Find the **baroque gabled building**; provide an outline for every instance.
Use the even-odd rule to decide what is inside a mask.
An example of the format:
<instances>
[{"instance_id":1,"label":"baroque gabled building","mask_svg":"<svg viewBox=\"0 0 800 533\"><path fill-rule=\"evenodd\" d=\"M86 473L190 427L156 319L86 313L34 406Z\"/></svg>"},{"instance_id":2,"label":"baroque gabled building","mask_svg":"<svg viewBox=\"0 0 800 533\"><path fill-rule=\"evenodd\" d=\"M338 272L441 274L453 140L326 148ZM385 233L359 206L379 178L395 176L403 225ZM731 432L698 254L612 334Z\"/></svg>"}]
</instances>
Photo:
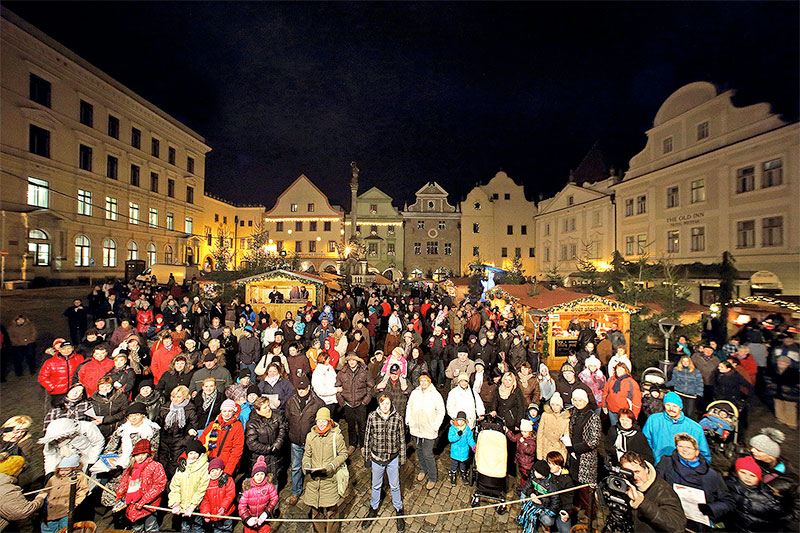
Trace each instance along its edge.
<instances>
[{"instance_id":1,"label":"baroque gabled building","mask_svg":"<svg viewBox=\"0 0 800 533\"><path fill-rule=\"evenodd\" d=\"M396 280L402 278L404 266L404 242L403 217L397 208L392 205L392 198L376 186L357 196L356 208L357 212L357 224L355 236L359 238L364 246L369 267L373 268L389 279ZM349 219L345 224L350 225Z\"/></svg>"},{"instance_id":2,"label":"baroque gabled building","mask_svg":"<svg viewBox=\"0 0 800 533\"><path fill-rule=\"evenodd\" d=\"M411 205L407 205L402 212L404 223L405 252L404 257L406 277L423 277L442 278L450 274L458 276L461 271L460 264L460 224L461 214L456 206L450 205L448 201L448 194L436 181L427 183L415 193L416 201Z\"/></svg>"},{"instance_id":3,"label":"baroque gabled building","mask_svg":"<svg viewBox=\"0 0 800 533\"><path fill-rule=\"evenodd\" d=\"M632 158L623 180L615 185L617 229L616 247L627 259L668 257L675 263L720 263L724 251L732 252L739 272L748 274L748 283L738 287L739 296L762 293L800 294L800 220L797 207L800 194L800 124L787 122L773 112L766 102L737 108L731 101L734 91L719 92L710 82L695 82L682 87L669 96L657 112L644 149ZM719 300L719 279L694 279L692 299L707 304Z\"/></svg>"}]
</instances>

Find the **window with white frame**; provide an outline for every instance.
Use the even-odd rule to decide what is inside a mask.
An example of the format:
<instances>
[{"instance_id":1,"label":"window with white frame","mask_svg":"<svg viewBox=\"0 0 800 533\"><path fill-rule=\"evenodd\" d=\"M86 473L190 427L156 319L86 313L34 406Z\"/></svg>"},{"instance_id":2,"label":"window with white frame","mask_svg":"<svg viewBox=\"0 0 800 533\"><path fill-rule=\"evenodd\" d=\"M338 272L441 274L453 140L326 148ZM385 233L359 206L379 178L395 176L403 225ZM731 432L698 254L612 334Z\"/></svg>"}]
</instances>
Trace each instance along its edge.
<instances>
[{"instance_id":1,"label":"window with white frame","mask_svg":"<svg viewBox=\"0 0 800 533\"><path fill-rule=\"evenodd\" d=\"M185 233L190 234L194 233L193 232L193 219L190 217L186 217L185 220Z\"/></svg>"},{"instance_id":2,"label":"window with white frame","mask_svg":"<svg viewBox=\"0 0 800 533\"><path fill-rule=\"evenodd\" d=\"M298 210L298 204L294 203L292 203L290 207L291 212L297 212Z\"/></svg>"},{"instance_id":3,"label":"window with white frame","mask_svg":"<svg viewBox=\"0 0 800 533\"><path fill-rule=\"evenodd\" d=\"M118 202L116 198L106 197L105 200L105 218L108 220L116 221L118 217Z\"/></svg>"},{"instance_id":4,"label":"window with white frame","mask_svg":"<svg viewBox=\"0 0 800 533\"><path fill-rule=\"evenodd\" d=\"M146 250L147 256L147 262L148 266L151 266L157 262L157 252L156 247L154 243L149 243Z\"/></svg>"},{"instance_id":5,"label":"window with white frame","mask_svg":"<svg viewBox=\"0 0 800 533\"><path fill-rule=\"evenodd\" d=\"M679 186L675 186L667 188L666 199L666 208L673 208L679 206Z\"/></svg>"},{"instance_id":6,"label":"window with white frame","mask_svg":"<svg viewBox=\"0 0 800 533\"><path fill-rule=\"evenodd\" d=\"M165 246L164 251L164 262L167 264L173 264L174 258L174 254L173 247L169 244Z\"/></svg>"},{"instance_id":7,"label":"window with white frame","mask_svg":"<svg viewBox=\"0 0 800 533\"><path fill-rule=\"evenodd\" d=\"M452 244L453 243L448 242L444 243L444 254L450 256L448 255L452 255Z\"/></svg>"},{"instance_id":8,"label":"window with white frame","mask_svg":"<svg viewBox=\"0 0 800 533\"><path fill-rule=\"evenodd\" d=\"M545 247L544 250L544 261L548 263L551 261L550 254L550 247Z\"/></svg>"},{"instance_id":9,"label":"window with white frame","mask_svg":"<svg viewBox=\"0 0 800 533\"><path fill-rule=\"evenodd\" d=\"M560 246L560 255L559 260L562 261L566 261L568 258L568 248L566 244Z\"/></svg>"},{"instance_id":10,"label":"window with white frame","mask_svg":"<svg viewBox=\"0 0 800 533\"><path fill-rule=\"evenodd\" d=\"M438 220L438 229L441 230L445 230L446 228L446 223L444 220L440 220L439 222Z\"/></svg>"},{"instance_id":11,"label":"window with white frame","mask_svg":"<svg viewBox=\"0 0 800 533\"><path fill-rule=\"evenodd\" d=\"M691 228L691 251L705 251L705 229L702 225L701 227L695 227Z\"/></svg>"},{"instance_id":12,"label":"window with white frame","mask_svg":"<svg viewBox=\"0 0 800 533\"><path fill-rule=\"evenodd\" d=\"M27 204L33 206L43 208L49 208L49 182L47 181L32 177L28 177L27 196Z\"/></svg>"},{"instance_id":13,"label":"window with white frame","mask_svg":"<svg viewBox=\"0 0 800 533\"><path fill-rule=\"evenodd\" d=\"M679 230L670 230L667 234L667 253L680 253L679 236Z\"/></svg>"},{"instance_id":14,"label":"window with white frame","mask_svg":"<svg viewBox=\"0 0 800 533\"><path fill-rule=\"evenodd\" d=\"M782 184L782 159L775 159L762 163L762 188L777 186Z\"/></svg>"},{"instance_id":15,"label":"window with white frame","mask_svg":"<svg viewBox=\"0 0 800 533\"><path fill-rule=\"evenodd\" d=\"M472 256L475 257L479 257L480 255L480 251L479 246L473 246L472 252Z\"/></svg>"},{"instance_id":16,"label":"window with white frame","mask_svg":"<svg viewBox=\"0 0 800 533\"><path fill-rule=\"evenodd\" d=\"M673 140L671 136L664 139L662 145L664 155L665 154L672 152L673 148Z\"/></svg>"},{"instance_id":17,"label":"window with white frame","mask_svg":"<svg viewBox=\"0 0 800 533\"><path fill-rule=\"evenodd\" d=\"M387 255L394 255L396 254L395 249L395 243L387 243Z\"/></svg>"},{"instance_id":18,"label":"window with white frame","mask_svg":"<svg viewBox=\"0 0 800 533\"><path fill-rule=\"evenodd\" d=\"M634 255L634 250L635 240L633 236L626 236L625 239L625 254L626 256L630 256Z\"/></svg>"},{"instance_id":19,"label":"window with white frame","mask_svg":"<svg viewBox=\"0 0 800 533\"><path fill-rule=\"evenodd\" d=\"M425 227L425 221L423 220L418 220L417 224L417 228L420 229L424 229Z\"/></svg>"},{"instance_id":20,"label":"window with white frame","mask_svg":"<svg viewBox=\"0 0 800 533\"><path fill-rule=\"evenodd\" d=\"M317 251L316 248L317 241L315 240L309 240L308 243L308 250L310 253L314 253Z\"/></svg>"},{"instance_id":21,"label":"window with white frame","mask_svg":"<svg viewBox=\"0 0 800 533\"><path fill-rule=\"evenodd\" d=\"M103 267L116 267L116 244L114 240L109 238L103 239L102 248L102 255L103 253L102 263Z\"/></svg>"},{"instance_id":22,"label":"window with white frame","mask_svg":"<svg viewBox=\"0 0 800 533\"><path fill-rule=\"evenodd\" d=\"M438 241L427 241L426 246L426 251L427 255L438 255Z\"/></svg>"},{"instance_id":23,"label":"window with white frame","mask_svg":"<svg viewBox=\"0 0 800 533\"><path fill-rule=\"evenodd\" d=\"M779 246L783 245L783 217L781 216L764 218L762 222L762 245L766 247L769 246Z\"/></svg>"},{"instance_id":24,"label":"window with white frame","mask_svg":"<svg viewBox=\"0 0 800 533\"><path fill-rule=\"evenodd\" d=\"M737 221L737 248L755 248L755 220Z\"/></svg>"},{"instance_id":25,"label":"window with white frame","mask_svg":"<svg viewBox=\"0 0 800 533\"><path fill-rule=\"evenodd\" d=\"M129 223L134 225L138 225L139 221L139 207L138 203L129 202Z\"/></svg>"},{"instance_id":26,"label":"window with white frame","mask_svg":"<svg viewBox=\"0 0 800 533\"><path fill-rule=\"evenodd\" d=\"M705 121L697 125L697 135L696 137L698 141L707 138L709 135L709 122Z\"/></svg>"},{"instance_id":27,"label":"window with white frame","mask_svg":"<svg viewBox=\"0 0 800 533\"><path fill-rule=\"evenodd\" d=\"M419 242L415 242L413 246L415 255L421 255L421 243Z\"/></svg>"},{"instance_id":28,"label":"window with white frame","mask_svg":"<svg viewBox=\"0 0 800 533\"><path fill-rule=\"evenodd\" d=\"M91 252L91 245L88 237L79 234L75 239L75 254L74 265L80 267L86 267L90 266Z\"/></svg>"},{"instance_id":29,"label":"window with white frame","mask_svg":"<svg viewBox=\"0 0 800 533\"><path fill-rule=\"evenodd\" d=\"M127 244L127 260L134 260L138 259L138 244L134 241L129 241Z\"/></svg>"},{"instance_id":30,"label":"window with white frame","mask_svg":"<svg viewBox=\"0 0 800 533\"><path fill-rule=\"evenodd\" d=\"M149 225L152 229L158 227L158 210L155 208L149 208Z\"/></svg>"},{"instance_id":31,"label":"window with white frame","mask_svg":"<svg viewBox=\"0 0 800 533\"><path fill-rule=\"evenodd\" d=\"M647 244L647 234L639 234L637 237L637 255L642 255L646 252Z\"/></svg>"},{"instance_id":32,"label":"window with white frame","mask_svg":"<svg viewBox=\"0 0 800 533\"><path fill-rule=\"evenodd\" d=\"M300 240L296 240L295 243L295 250L294 248L295 253L302 253L302 241Z\"/></svg>"},{"instance_id":33,"label":"window with white frame","mask_svg":"<svg viewBox=\"0 0 800 533\"><path fill-rule=\"evenodd\" d=\"M570 244L569 247L569 253L568 258L571 259L575 259L577 256L577 245L575 244Z\"/></svg>"},{"instance_id":34,"label":"window with white frame","mask_svg":"<svg viewBox=\"0 0 800 533\"><path fill-rule=\"evenodd\" d=\"M631 197L630 199L626 199L624 203L624 215L625 217L629 217L634 215L634 201Z\"/></svg>"},{"instance_id":35,"label":"window with white frame","mask_svg":"<svg viewBox=\"0 0 800 533\"><path fill-rule=\"evenodd\" d=\"M376 256L378 253L378 243L374 242L370 242L368 245L368 254L371 256Z\"/></svg>"},{"instance_id":36,"label":"window with white frame","mask_svg":"<svg viewBox=\"0 0 800 533\"><path fill-rule=\"evenodd\" d=\"M328 241L328 252L331 253L335 252L336 250L336 245L335 241Z\"/></svg>"},{"instance_id":37,"label":"window with white frame","mask_svg":"<svg viewBox=\"0 0 800 533\"><path fill-rule=\"evenodd\" d=\"M736 193L743 193L753 191L755 187L755 172L753 166L748 166L737 170L736 185Z\"/></svg>"},{"instance_id":38,"label":"window with white frame","mask_svg":"<svg viewBox=\"0 0 800 533\"><path fill-rule=\"evenodd\" d=\"M370 234L372 235L376 235L378 231L378 226L376 225L371 225L370 228Z\"/></svg>"},{"instance_id":39,"label":"window with white frame","mask_svg":"<svg viewBox=\"0 0 800 533\"><path fill-rule=\"evenodd\" d=\"M394 235L395 233L395 227L394 225L391 225L387 226L387 231L388 235Z\"/></svg>"},{"instance_id":40,"label":"window with white frame","mask_svg":"<svg viewBox=\"0 0 800 533\"><path fill-rule=\"evenodd\" d=\"M90 216L92 215L92 195L91 191L79 189L78 192L78 211L77 211L79 215Z\"/></svg>"},{"instance_id":41,"label":"window with white frame","mask_svg":"<svg viewBox=\"0 0 800 533\"><path fill-rule=\"evenodd\" d=\"M167 212L166 217L166 229L169 230L174 230L174 214L170 212Z\"/></svg>"},{"instance_id":42,"label":"window with white frame","mask_svg":"<svg viewBox=\"0 0 800 533\"><path fill-rule=\"evenodd\" d=\"M706 197L705 186L704 179L699 179L691 181L691 203L697 203L705 201Z\"/></svg>"},{"instance_id":43,"label":"window with white frame","mask_svg":"<svg viewBox=\"0 0 800 533\"><path fill-rule=\"evenodd\" d=\"M646 195L641 195L637 197L637 215L640 214L645 214L647 211L647 199Z\"/></svg>"},{"instance_id":44,"label":"window with white frame","mask_svg":"<svg viewBox=\"0 0 800 533\"><path fill-rule=\"evenodd\" d=\"M30 229L28 236L28 251L32 258L33 264L35 266L48 266L50 263L50 246L48 236L43 230L37 229Z\"/></svg>"},{"instance_id":45,"label":"window with white frame","mask_svg":"<svg viewBox=\"0 0 800 533\"><path fill-rule=\"evenodd\" d=\"M480 224L476 222L477 223L473 223L472 233L476 234L480 232Z\"/></svg>"}]
</instances>

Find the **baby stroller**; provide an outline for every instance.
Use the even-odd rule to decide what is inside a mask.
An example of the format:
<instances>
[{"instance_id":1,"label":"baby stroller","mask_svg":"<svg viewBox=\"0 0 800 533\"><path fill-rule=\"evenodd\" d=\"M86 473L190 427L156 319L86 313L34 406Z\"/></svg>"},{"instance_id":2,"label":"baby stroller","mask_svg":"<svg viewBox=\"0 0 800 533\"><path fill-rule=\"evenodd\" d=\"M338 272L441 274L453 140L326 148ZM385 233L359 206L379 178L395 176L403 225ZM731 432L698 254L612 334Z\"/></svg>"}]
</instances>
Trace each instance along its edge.
<instances>
[{"instance_id":1,"label":"baby stroller","mask_svg":"<svg viewBox=\"0 0 800 533\"><path fill-rule=\"evenodd\" d=\"M739 409L733 402L726 400L718 400L710 403L701 419L700 424L704 431L712 457L711 466L721 472L729 471L736 456L736 446L738 441L739 427Z\"/></svg>"},{"instance_id":2,"label":"baby stroller","mask_svg":"<svg viewBox=\"0 0 800 533\"><path fill-rule=\"evenodd\" d=\"M503 423L499 418L488 415L476 424L476 448L472 471L472 480L476 485L475 491L470 502L472 507L477 506L482 499L503 503L505 502L508 453L508 442L503 430ZM506 511L506 506L499 506L495 510L500 514Z\"/></svg>"},{"instance_id":3,"label":"baby stroller","mask_svg":"<svg viewBox=\"0 0 800 533\"><path fill-rule=\"evenodd\" d=\"M650 415L664 411L663 399L668 389L665 385L667 379L666 375L661 369L653 367L649 367L642 372L641 383L642 407L639 417L639 421L642 425Z\"/></svg>"}]
</instances>

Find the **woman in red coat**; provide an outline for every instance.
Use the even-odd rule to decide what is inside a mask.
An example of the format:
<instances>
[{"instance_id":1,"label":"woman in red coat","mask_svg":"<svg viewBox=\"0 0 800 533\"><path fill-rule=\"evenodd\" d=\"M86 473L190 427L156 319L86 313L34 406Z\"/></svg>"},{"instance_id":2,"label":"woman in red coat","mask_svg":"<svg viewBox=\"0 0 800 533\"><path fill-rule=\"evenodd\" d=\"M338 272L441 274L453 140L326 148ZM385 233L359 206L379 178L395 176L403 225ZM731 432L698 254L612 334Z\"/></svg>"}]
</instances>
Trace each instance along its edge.
<instances>
[{"instance_id":1,"label":"woman in red coat","mask_svg":"<svg viewBox=\"0 0 800 533\"><path fill-rule=\"evenodd\" d=\"M149 326L153 322L154 318L152 310L147 302L144 303L145 307L139 310L136 316L137 327L137 331L142 334L147 333Z\"/></svg>"},{"instance_id":2,"label":"woman in red coat","mask_svg":"<svg viewBox=\"0 0 800 533\"><path fill-rule=\"evenodd\" d=\"M234 502L236 490L233 478L224 472L225 463L219 458L215 458L210 461L208 466L210 479L204 498L200 505L200 513L221 516L231 516L235 509ZM233 531L233 520L229 518L219 519L205 517L203 521L212 525L214 531Z\"/></svg>"},{"instance_id":3,"label":"woman in red coat","mask_svg":"<svg viewBox=\"0 0 800 533\"><path fill-rule=\"evenodd\" d=\"M150 441L146 439L140 439L133 448L132 454L133 460L129 467L125 469L116 492L119 502L114 508L115 512L124 508L127 518L133 522L137 530L152 531L158 531L158 521L154 511L143 507L147 505L157 506L162 493L166 486L167 480L163 466L152 458L152 451ZM122 502L128 507L122 507Z\"/></svg>"},{"instance_id":4,"label":"woman in red coat","mask_svg":"<svg viewBox=\"0 0 800 533\"><path fill-rule=\"evenodd\" d=\"M232 400L228 399L221 403L220 413L213 422L208 425L198 439L207 448L209 459L218 458L222 459L225 465L224 472L229 475L233 475L241 459L245 441L244 428L238 419L241 409Z\"/></svg>"}]
</instances>

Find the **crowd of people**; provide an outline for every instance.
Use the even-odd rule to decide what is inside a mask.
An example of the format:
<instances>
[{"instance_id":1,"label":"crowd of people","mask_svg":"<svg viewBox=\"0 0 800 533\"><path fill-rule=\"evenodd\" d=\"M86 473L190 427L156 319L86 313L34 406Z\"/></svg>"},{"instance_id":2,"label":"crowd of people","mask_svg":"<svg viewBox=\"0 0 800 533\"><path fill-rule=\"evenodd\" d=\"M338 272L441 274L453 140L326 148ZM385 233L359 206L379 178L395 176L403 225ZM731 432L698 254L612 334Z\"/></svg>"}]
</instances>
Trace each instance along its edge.
<instances>
[{"instance_id":1,"label":"crowd of people","mask_svg":"<svg viewBox=\"0 0 800 533\"><path fill-rule=\"evenodd\" d=\"M781 454L785 433L768 427L749 439L731 427L734 418L744 427L752 398L757 394L773 409L779 424L797 430L800 348L794 340L795 331L779 320L749 324L729 340L711 340L694 349L683 336L673 348L675 367L660 388L636 380L624 333L615 330L597 333L590 322L579 324L578 347L553 375L536 352L515 312L422 289L401 295L384 289L359 287L332 296L321 309L306 301L279 318L235 300L225 303L187 292L178 286L116 281L96 286L85 300L77 299L64 311L70 338L56 338L37 372L37 330L23 313L3 329L3 374L33 372L50 399L41 436L30 435L31 417L17 414L5 423L0 441L0 515L7 525L33 521L45 533L66 526L69 489L78 471L77 507L92 516L100 506L113 510L116 526L156 532L170 513L172 530L230 532L239 518L247 532L267 533L281 506L308 505L312 519L337 518L349 481L348 464L357 459L372 473L368 518L377 516L386 479L399 531L405 531L404 508L399 469L416 453L417 482L430 492L442 483L470 485L479 424L489 419L504 429L507 476L525 502L516 520L528 532L540 526L564 533L577 523L588 523L604 503L594 488L612 467L620 466L631 473L625 496L635 531L707 531L715 527L733 531L796 531L798 478ZM29 469L37 436L44 447L44 471ZM316 521L315 532L338 532L340 523ZM21 493L45 481L47 488L28 501ZM449 453L449 469L440 473L436 456ZM729 464L715 460L718 442L730 445L722 451ZM290 485L289 497L280 502L279 492ZM724 442L732 432L741 442ZM714 401L723 407L707 414Z\"/></svg>"}]
</instances>

